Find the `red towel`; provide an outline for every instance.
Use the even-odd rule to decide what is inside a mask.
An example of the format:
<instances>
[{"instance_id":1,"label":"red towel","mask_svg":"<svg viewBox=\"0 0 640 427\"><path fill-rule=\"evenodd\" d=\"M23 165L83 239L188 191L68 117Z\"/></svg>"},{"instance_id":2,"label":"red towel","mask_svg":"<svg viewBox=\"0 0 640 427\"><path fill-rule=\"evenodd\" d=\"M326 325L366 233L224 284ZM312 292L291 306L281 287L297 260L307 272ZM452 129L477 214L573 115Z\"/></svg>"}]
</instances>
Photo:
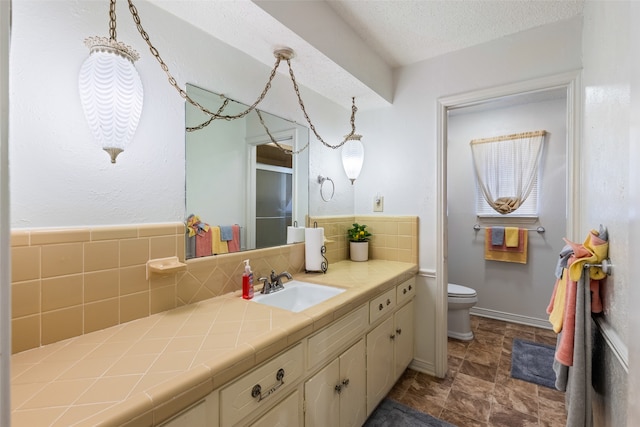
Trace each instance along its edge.
<instances>
[{"instance_id":1,"label":"red towel","mask_svg":"<svg viewBox=\"0 0 640 427\"><path fill-rule=\"evenodd\" d=\"M231 226L233 235L232 240L231 240L227 242L228 246L228 250L231 254L231 252L236 252L240 251L240 229L239 225L235 224Z\"/></svg>"},{"instance_id":2,"label":"red towel","mask_svg":"<svg viewBox=\"0 0 640 427\"><path fill-rule=\"evenodd\" d=\"M212 237L211 228L207 231L202 231L196 235L196 249L195 247L196 257L208 256L212 255Z\"/></svg>"}]
</instances>

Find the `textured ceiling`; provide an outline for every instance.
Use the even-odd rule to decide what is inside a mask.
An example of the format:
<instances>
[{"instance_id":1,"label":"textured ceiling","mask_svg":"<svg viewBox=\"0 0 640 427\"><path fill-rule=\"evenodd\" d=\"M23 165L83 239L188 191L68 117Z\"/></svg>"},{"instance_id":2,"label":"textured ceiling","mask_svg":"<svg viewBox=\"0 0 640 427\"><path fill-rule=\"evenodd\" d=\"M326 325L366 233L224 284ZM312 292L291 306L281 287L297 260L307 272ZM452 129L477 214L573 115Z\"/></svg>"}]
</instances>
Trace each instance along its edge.
<instances>
[{"instance_id":1,"label":"textured ceiling","mask_svg":"<svg viewBox=\"0 0 640 427\"><path fill-rule=\"evenodd\" d=\"M543 25L567 19L582 14L583 0L299 0L150 0L151 2L243 52L269 67L273 66L273 49L287 45L295 50L297 56L292 62L299 83L348 108L350 95L357 98L359 108L368 109L389 105L393 98L393 69Z\"/></svg>"},{"instance_id":2,"label":"textured ceiling","mask_svg":"<svg viewBox=\"0 0 640 427\"><path fill-rule=\"evenodd\" d=\"M334 10L392 67L409 65L427 59L546 24L570 18L582 13L583 0L556 0L552 1L530 0L380 0L373 1L357 0L328 0L328 4Z\"/></svg>"}]
</instances>

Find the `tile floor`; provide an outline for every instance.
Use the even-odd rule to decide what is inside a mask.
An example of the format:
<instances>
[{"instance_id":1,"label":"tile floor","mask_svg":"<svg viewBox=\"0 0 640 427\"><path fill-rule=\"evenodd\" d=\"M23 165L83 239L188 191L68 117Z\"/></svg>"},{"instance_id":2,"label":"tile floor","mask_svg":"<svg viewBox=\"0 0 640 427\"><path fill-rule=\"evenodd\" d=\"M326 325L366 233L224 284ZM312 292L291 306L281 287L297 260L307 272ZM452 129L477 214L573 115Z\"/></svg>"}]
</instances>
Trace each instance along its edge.
<instances>
[{"instance_id":1,"label":"tile floor","mask_svg":"<svg viewBox=\"0 0 640 427\"><path fill-rule=\"evenodd\" d=\"M472 341L466 342L449 338L448 346L448 369L445 379L440 379L408 368L387 397L460 427L518 427L523 426L558 427L565 426L564 393L510 377L512 341L515 337L531 341L555 345L556 338L553 331L480 317L472 316L472 327L475 336Z\"/></svg>"}]
</instances>

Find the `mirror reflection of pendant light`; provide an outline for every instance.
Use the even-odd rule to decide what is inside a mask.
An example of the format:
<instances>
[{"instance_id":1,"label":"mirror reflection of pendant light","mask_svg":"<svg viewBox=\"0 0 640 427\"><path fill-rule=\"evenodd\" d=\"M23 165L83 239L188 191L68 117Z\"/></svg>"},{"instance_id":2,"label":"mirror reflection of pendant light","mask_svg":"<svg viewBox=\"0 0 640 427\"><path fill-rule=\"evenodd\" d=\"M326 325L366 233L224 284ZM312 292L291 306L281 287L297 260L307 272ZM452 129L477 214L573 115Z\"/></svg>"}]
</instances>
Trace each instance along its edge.
<instances>
[{"instance_id":1,"label":"mirror reflection of pendant light","mask_svg":"<svg viewBox=\"0 0 640 427\"><path fill-rule=\"evenodd\" d=\"M131 141L137 128L142 109L143 99L143 89L141 79L133 63L139 58L138 53L129 46L116 40L115 0L110 1L110 37L90 37L85 40L85 44L90 50L89 57L84 61L79 74L79 87L81 102L88 124L95 139L111 158L111 163L115 163L117 157Z\"/></svg>"},{"instance_id":2,"label":"mirror reflection of pendant light","mask_svg":"<svg viewBox=\"0 0 640 427\"><path fill-rule=\"evenodd\" d=\"M354 134L347 137L347 142L343 145L341 154L343 167L347 176L353 185L355 181L358 177L362 168L364 160L364 148L361 140L362 136L360 135Z\"/></svg>"}]
</instances>

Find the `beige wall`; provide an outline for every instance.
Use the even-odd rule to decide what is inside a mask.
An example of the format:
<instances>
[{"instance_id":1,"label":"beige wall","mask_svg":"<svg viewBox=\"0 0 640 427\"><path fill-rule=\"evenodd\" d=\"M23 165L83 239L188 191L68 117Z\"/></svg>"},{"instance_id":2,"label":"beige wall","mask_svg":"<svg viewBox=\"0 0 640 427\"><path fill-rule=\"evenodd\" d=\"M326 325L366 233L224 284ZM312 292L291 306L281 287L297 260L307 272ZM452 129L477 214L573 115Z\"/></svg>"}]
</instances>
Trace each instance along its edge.
<instances>
[{"instance_id":1,"label":"beige wall","mask_svg":"<svg viewBox=\"0 0 640 427\"><path fill-rule=\"evenodd\" d=\"M243 260L249 258L256 278L267 275L272 270L296 274L304 271L304 244L289 245L254 251L187 260L187 270L169 275L146 274L147 260L175 256L184 261L184 223L168 223L151 225L56 229L12 230L11 236L12 285L12 353L18 352L109 327L180 306L240 290ZM327 244L330 264L347 258L346 231L354 221L367 224L374 235L371 241L370 257L374 259L384 259L417 263L417 217L319 217L314 219L321 226L326 226L325 235L334 242Z\"/></svg>"}]
</instances>

